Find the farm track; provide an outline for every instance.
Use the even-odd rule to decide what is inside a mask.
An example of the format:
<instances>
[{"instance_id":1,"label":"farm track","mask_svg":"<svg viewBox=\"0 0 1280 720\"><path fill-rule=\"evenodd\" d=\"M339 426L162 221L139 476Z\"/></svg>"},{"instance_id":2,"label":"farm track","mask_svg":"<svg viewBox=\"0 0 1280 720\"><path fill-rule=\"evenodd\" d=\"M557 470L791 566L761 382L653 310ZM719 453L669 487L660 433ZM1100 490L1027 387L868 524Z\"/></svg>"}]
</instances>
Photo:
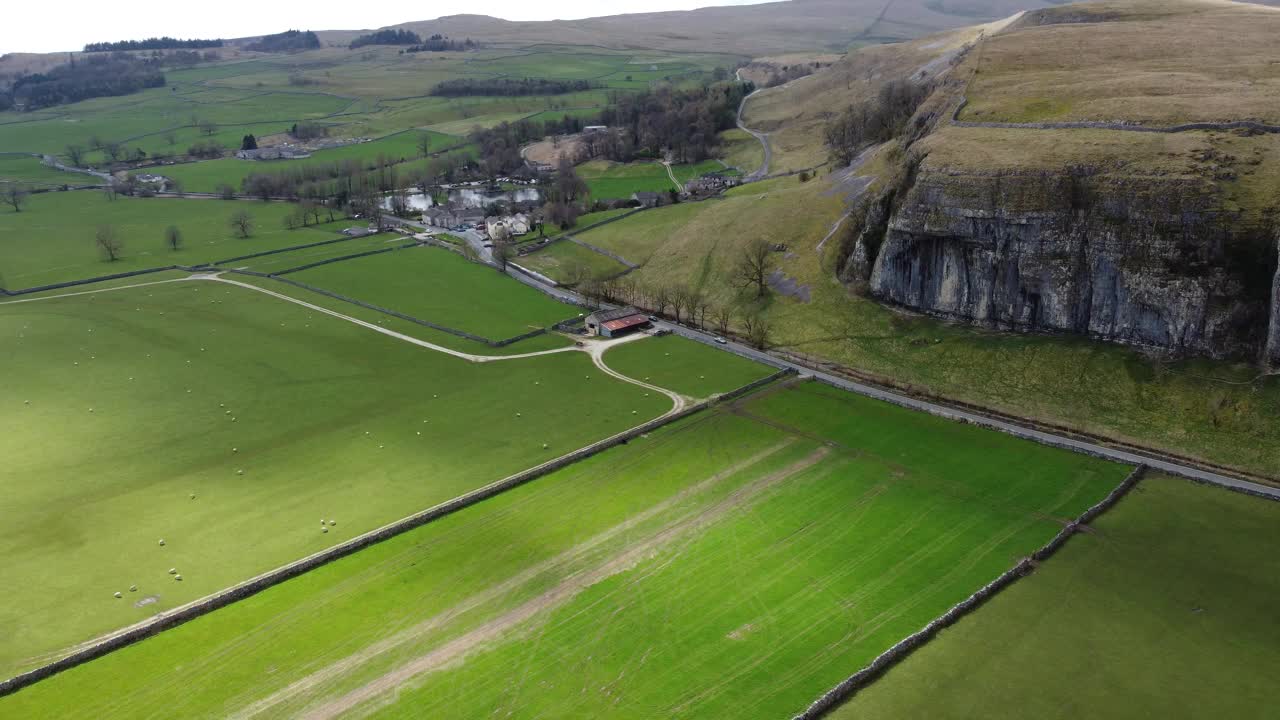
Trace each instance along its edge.
<instances>
[{"instance_id":1,"label":"farm track","mask_svg":"<svg viewBox=\"0 0 1280 720\"><path fill-rule=\"evenodd\" d=\"M345 695L312 708L300 717L310 720L324 720L335 717L400 686L416 677L439 669L469 654L479 647L530 620L564 604L584 589L632 568L646 558L671 546L688 535L717 521L733 510L751 502L767 489L817 464L828 454L827 448L820 448L792 464L740 488L708 508L675 519L649 538L630 547L588 571L573 574L542 594Z\"/></svg>"}]
</instances>

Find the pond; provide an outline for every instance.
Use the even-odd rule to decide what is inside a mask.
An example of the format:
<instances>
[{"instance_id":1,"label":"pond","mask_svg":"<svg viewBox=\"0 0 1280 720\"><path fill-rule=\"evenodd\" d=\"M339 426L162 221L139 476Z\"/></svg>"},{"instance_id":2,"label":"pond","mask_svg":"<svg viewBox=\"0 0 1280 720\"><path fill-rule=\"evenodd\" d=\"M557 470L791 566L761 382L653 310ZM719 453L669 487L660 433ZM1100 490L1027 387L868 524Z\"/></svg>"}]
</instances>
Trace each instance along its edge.
<instances>
[{"instance_id":1,"label":"pond","mask_svg":"<svg viewBox=\"0 0 1280 720\"><path fill-rule=\"evenodd\" d=\"M503 202L510 204L517 203L535 203L541 200L540 192L534 188L520 188L513 190L503 190L493 191L477 188L453 188L448 191L448 203L457 207L468 208L485 208ZM407 195L409 209L416 211L423 211L435 206L435 201L431 196L416 192L412 192ZM391 196L383 198L383 208L391 209Z\"/></svg>"}]
</instances>

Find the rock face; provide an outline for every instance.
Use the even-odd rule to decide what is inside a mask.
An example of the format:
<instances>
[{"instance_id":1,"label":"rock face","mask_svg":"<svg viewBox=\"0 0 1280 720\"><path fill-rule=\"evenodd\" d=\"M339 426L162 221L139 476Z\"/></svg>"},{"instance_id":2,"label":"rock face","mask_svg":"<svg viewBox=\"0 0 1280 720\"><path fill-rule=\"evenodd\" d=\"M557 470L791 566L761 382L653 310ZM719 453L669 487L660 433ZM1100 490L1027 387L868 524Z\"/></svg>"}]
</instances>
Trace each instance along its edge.
<instances>
[{"instance_id":1,"label":"rock face","mask_svg":"<svg viewBox=\"0 0 1280 720\"><path fill-rule=\"evenodd\" d=\"M1264 356L1280 362L1280 321L1273 310L1280 293L1276 241L1269 228L1250 227L1238 217L1222 212L1212 187L1187 180L1100 177L1076 174L977 176L923 170L890 215L880 242L860 236L842 275L847 282L869 273L868 286L872 296L913 309L1001 329L1067 332L1192 355L1255 360Z\"/></svg>"}]
</instances>

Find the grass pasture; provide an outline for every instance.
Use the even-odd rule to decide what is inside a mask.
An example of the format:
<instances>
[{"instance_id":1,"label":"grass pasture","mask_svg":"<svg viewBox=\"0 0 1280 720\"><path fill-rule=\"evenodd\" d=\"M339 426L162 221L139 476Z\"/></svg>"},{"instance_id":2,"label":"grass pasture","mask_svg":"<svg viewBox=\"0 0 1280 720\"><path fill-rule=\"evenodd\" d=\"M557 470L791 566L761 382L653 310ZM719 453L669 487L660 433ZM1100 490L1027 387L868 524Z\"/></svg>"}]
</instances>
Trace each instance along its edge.
<instances>
[{"instance_id":1,"label":"grass pasture","mask_svg":"<svg viewBox=\"0 0 1280 720\"><path fill-rule=\"evenodd\" d=\"M673 334L628 343L609 350L603 359L609 366L627 376L644 380L698 399L735 389L776 372L773 368Z\"/></svg>"},{"instance_id":2,"label":"grass pasture","mask_svg":"<svg viewBox=\"0 0 1280 720\"><path fill-rule=\"evenodd\" d=\"M117 197L113 202L97 191L42 193L31 197L21 213L0 211L0 270L5 288L17 289L175 264L189 265L339 237L335 232L351 223L336 223L286 231L282 220L295 209L290 204L198 199ZM122 257L112 263L104 259L94 239L99 225L112 225L123 244ZM246 209L254 220L254 230L250 238L238 238L228 223L232 213ZM164 233L167 226L177 226L183 234L183 247L175 252L166 247Z\"/></svg>"},{"instance_id":3,"label":"grass pasture","mask_svg":"<svg viewBox=\"0 0 1280 720\"><path fill-rule=\"evenodd\" d=\"M914 654L831 716L840 720L915 717L948 718L999 718L1266 717L1273 710L1271 669L1280 665L1280 627L1270 603L1280 592L1280 563L1272 551L1280 540L1280 504L1162 476L1152 476L1094 524L1096 532L1076 535L1054 559Z\"/></svg>"},{"instance_id":4,"label":"grass pasture","mask_svg":"<svg viewBox=\"0 0 1280 720\"><path fill-rule=\"evenodd\" d=\"M9 351L0 356L0 449L7 469L0 479L0 573L15 589L0 602L0 674L7 676L49 659L68 646L153 615L656 416L668 409L668 400L600 373L584 354L572 352L496 363L472 364L250 290L210 281L189 280L71 297L0 304L0 339ZM339 521L327 534L319 531L321 517ZM179 583L166 573L171 567L184 576Z\"/></svg>"},{"instance_id":5,"label":"grass pasture","mask_svg":"<svg viewBox=\"0 0 1280 720\"><path fill-rule=\"evenodd\" d=\"M289 274L288 278L419 318L495 340L522 334L536 328L544 328L578 314L577 308L560 303L485 266L469 262L451 251L429 247L415 247L328 264Z\"/></svg>"},{"instance_id":6,"label":"grass pasture","mask_svg":"<svg viewBox=\"0 0 1280 720\"><path fill-rule=\"evenodd\" d=\"M173 714L194 718L236 716L249 708L269 716L330 715L347 708L379 717L573 716L646 717L784 717L1048 539L1061 525L1114 486L1128 469L802 383L682 421L444 519L313 571L241 602L0 700L0 711L33 719L78 712L102 718Z\"/></svg>"},{"instance_id":7,"label":"grass pasture","mask_svg":"<svg viewBox=\"0 0 1280 720\"><path fill-rule=\"evenodd\" d=\"M627 267L612 258L566 240L562 240L530 254L516 259L517 264L535 271L561 283L570 282L583 270L591 277L612 277L626 271Z\"/></svg>"},{"instance_id":8,"label":"grass pasture","mask_svg":"<svg viewBox=\"0 0 1280 720\"><path fill-rule=\"evenodd\" d=\"M674 183L665 166L656 161L650 162L619 163L601 160L592 160L577 166L577 171L590 190L592 197L598 200L630 198L633 193L642 191L665 192L682 189L684 183L708 173L726 171L725 164L717 160L709 160L697 163L673 165L671 169L680 184Z\"/></svg>"},{"instance_id":9,"label":"grass pasture","mask_svg":"<svg viewBox=\"0 0 1280 720\"><path fill-rule=\"evenodd\" d=\"M100 183L100 179L84 174L61 171L43 164L40 159L27 155L0 155L0 186L15 184L31 188L46 187L59 187L63 185L94 184Z\"/></svg>"}]
</instances>

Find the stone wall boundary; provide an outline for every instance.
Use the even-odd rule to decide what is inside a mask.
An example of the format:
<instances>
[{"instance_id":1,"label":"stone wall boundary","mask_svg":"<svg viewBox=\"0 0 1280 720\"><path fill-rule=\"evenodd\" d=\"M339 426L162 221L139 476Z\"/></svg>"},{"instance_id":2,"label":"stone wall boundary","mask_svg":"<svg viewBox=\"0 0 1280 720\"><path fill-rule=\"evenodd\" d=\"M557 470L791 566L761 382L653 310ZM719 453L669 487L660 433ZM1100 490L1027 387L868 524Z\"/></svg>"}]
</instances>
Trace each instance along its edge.
<instances>
[{"instance_id":1,"label":"stone wall boundary","mask_svg":"<svg viewBox=\"0 0 1280 720\"><path fill-rule=\"evenodd\" d=\"M0 682L0 698L9 695L42 680L138 642L165 630L173 628L387 539L432 522L553 472L708 409L718 404L751 392L794 371L785 371L761 379L719 396L666 414L533 467L519 472L265 573L147 620L84 644L67 656Z\"/></svg>"},{"instance_id":2,"label":"stone wall boundary","mask_svg":"<svg viewBox=\"0 0 1280 720\"><path fill-rule=\"evenodd\" d=\"M873 682L919 647L927 643L941 631L975 610L998 593L1032 571L1038 563L1049 558L1066 544L1067 540L1086 524L1113 506L1133 489L1146 472L1146 465L1137 465L1122 482L1100 501L1086 510L1075 520L1069 523L1042 547L957 604L913 634L908 636L880 654L873 661L821 696L803 711L794 716L793 720L817 720Z\"/></svg>"},{"instance_id":3,"label":"stone wall boundary","mask_svg":"<svg viewBox=\"0 0 1280 720\"><path fill-rule=\"evenodd\" d=\"M333 263L410 248L418 246L416 242L373 249L304 264L271 273L274 278L283 275L298 272Z\"/></svg>"},{"instance_id":4,"label":"stone wall boundary","mask_svg":"<svg viewBox=\"0 0 1280 720\"><path fill-rule=\"evenodd\" d=\"M1220 122L1196 122L1167 126L1149 126L1133 123L1110 121L1087 121L1031 122L1024 123L989 121L962 121L957 118L967 104L967 98L962 98L951 117L952 124L958 127L969 128L1021 129L1044 130L1067 129L1092 129L1154 133L1175 133L1197 131L1217 131L1246 130L1265 133L1280 133L1280 126L1248 120L1243 120Z\"/></svg>"},{"instance_id":5,"label":"stone wall boundary","mask_svg":"<svg viewBox=\"0 0 1280 720\"><path fill-rule=\"evenodd\" d=\"M211 262L209 265L220 265L282 253L324 246L364 238L368 235L355 237L342 237L310 243L248 254Z\"/></svg>"},{"instance_id":6,"label":"stone wall boundary","mask_svg":"<svg viewBox=\"0 0 1280 720\"><path fill-rule=\"evenodd\" d=\"M7 290L0 287L0 295L16 297L28 294L98 283L101 282L173 270L187 270L185 266L169 265L165 266L126 272L84 279L31 287L17 290Z\"/></svg>"}]
</instances>

